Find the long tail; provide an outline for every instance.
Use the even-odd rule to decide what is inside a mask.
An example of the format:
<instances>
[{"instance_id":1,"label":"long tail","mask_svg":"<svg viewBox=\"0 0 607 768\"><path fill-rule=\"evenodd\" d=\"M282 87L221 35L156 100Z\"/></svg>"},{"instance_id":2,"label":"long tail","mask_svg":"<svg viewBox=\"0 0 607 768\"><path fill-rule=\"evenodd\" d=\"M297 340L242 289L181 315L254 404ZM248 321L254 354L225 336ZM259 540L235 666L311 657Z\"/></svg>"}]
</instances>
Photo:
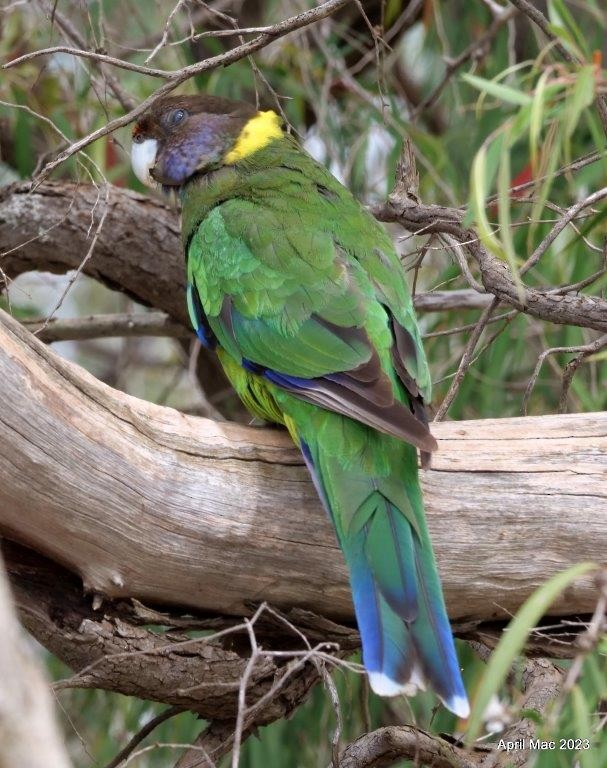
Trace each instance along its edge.
<instances>
[{"instance_id":1,"label":"long tail","mask_svg":"<svg viewBox=\"0 0 607 768\"><path fill-rule=\"evenodd\" d=\"M460 717L468 717L469 706L462 680L432 549L424 518L422 497L418 477L415 449L386 436L375 434L375 454L378 442L384 450L383 468L377 473L378 461L364 472L365 462L356 461L346 462L334 452L323 449L322 438L299 443L320 496L333 522L349 569L354 605L363 647L363 660L373 691L382 696L412 695L429 683L446 707ZM398 463L398 474L393 470Z\"/></svg>"}]
</instances>

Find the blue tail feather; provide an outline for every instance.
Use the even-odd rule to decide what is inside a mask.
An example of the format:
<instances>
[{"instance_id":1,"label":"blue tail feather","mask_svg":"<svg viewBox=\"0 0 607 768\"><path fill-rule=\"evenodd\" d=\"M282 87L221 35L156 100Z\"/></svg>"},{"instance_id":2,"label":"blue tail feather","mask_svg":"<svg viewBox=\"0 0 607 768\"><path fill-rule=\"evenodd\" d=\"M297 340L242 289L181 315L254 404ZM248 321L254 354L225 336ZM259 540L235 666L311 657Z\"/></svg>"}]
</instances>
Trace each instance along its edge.
<instances>
[{"instance_id":1,"label":"blue tail feather","mask_svg":"<svg viewBox=\"0 0 607 768\"><path fill-rule=\"evenodd\" d=\"M428 554L424 557L421 552L422 543L416 541L415 552L415 559L419 588L419 613L417 621L412 623L410 627L424 673L435 691L449 708L459 712L466 709L462 703L467 701L454 644L452 633L433 557L428 560Z\"/></svg>"},{"instance_id":2,"label":"blue tail feather","mask_svg":"<svg viewBox=\"0 0 607 768\"><path fill-rule=\"evenodd\" d=\"M349 541L345 554L349 566L353 600L363 648L363 664L370 675L382 675L391 681L408 680L415 657L409 635L403 622L390 607L379 589L368 564L364 550L367 532L363 529L353 541Z\"/></svg>"},{"instance_id":3,"label":"blue tail feather","mask_svg":"<svg viewBox=\"0 0 607 768\"><path fill-rule=\"evenodd\" d=\"M368 566L371 570L384 598L395 613L406 621L414 621L418 613L418 590L414 554L413 530L399 511L381 495L377 493L380 498L380 503L368 526L364 549Z\"/></svg>"},{"instance_id":4,"label":"blue tail feather","mask_svg":"<svg viewBox=\"0 0 607 768\"><path fill-rule=\"evenodd\" d=\"M363 660L373 690L380 695L414 694L427 681L448 708L460 717L467 717L469 709L429 538L424 528L419 535L400 510L381 493L375 478L370 477L368 495L364 502L369 511L369 519L362 525L350 526L346 532L341 526L322 479L324 472L331 476L331 493L336 494L335 484L348 483L340 493L346 499L354 486L360 486L360 473L356 476L357 484L348 481L348 472L329 464L329 460L317 449L300 440L301 450L320 498L336 528L349 570L354 605L363 647Z\"/></svg>"}]
</instances>

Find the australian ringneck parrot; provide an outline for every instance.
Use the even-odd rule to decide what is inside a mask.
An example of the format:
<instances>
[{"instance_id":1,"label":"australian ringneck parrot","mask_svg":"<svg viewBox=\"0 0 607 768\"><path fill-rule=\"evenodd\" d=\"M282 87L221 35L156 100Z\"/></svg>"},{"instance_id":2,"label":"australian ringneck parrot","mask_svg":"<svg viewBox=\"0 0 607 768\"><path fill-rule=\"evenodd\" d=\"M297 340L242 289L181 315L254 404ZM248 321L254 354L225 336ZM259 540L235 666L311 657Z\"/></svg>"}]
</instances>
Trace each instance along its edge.
<instances>
[{"instance_id":1,"label":"australian ringneck parrot","mask_svg":"<svg viewBox=\"0 0 607 768\"><path fill-rule=\"evenodd\" d=\"M187 301L191 320L204 347L215 351L239 396L255 417L285 425L300 450L333 525L350 572L353 600L363 647L363 660L373 690L380 695L412 694L428 682L451 711L464 718L469 711L424 515L415 448L430 453L437 446L428 429L423 402L430 397L430 378L408 286L389 235L350 193L284 131L276 113L208 95L165 97L139 119L133 133L132 166L143 183L178 189L182 207L182 233L187 265Z\"/></svg>"}]
</instances>

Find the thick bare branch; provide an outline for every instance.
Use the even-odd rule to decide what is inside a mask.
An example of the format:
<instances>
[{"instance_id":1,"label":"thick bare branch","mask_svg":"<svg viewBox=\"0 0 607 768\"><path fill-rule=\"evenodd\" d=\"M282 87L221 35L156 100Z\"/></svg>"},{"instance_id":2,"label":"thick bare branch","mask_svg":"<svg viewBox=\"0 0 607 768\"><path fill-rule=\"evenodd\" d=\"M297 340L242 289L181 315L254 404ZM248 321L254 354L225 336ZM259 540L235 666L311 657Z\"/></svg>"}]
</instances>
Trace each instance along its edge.
<instances>
[{"instance_id":1,"label":"thick bare branch","mask_svg":"<svg viewBox=\"0 0 607 768\"><path fill-rule=\"evenodd\" d=\"M89 595L84 595L78 578L65 569L31 551L10 542L4 542L3 549L22 623L32 635L74 671L74 676L54 685L57 691L69 688L102 688L191 710L208 719L234 721L237 709L237 692L248 658L243 625L236 622L223 628L211 637L192 639L177 630L165 634L137 625L136 616L125 602L96 606L96 600ZM256 712L255 724L260 725L288 715L319 678L313 665L306 665L280 692ZM258 657L249 677L248 696L252 704L264 698L284 669L284 660ZM291 637L290 647L294 649L302 647ZM221 644L229 640L229 649Z\"/></svg>"},{"instance_id":2,"label":"thick bare branch","mask_svg":"<svg viewBox=\"0 0 607 768\"><path fill-rule=\"evenodd\" d=\"M69 566L90 590L115 597L132 596L148 602L182 604L226 614L246 614L249 602L266 600L279 608L301 607L337 619L353 620L345 568L332 533L297 451L281 431L254 429L187 416L116 392L57 356L3 312L0 327L0 473L0 531ZM525 598L551 574L585 558L601 562L607 549L606 519L607 414L578 415L439 424L434 428L440 447L423 479L429 521L452 618L488 619L514 613ZM555 605L554 613L564 615L594 610L597 590L589 579L578 583Z\"/></svg>"},{"instance_id":3,"label":"thick bare branch","mask_svg":"<svg viewBox=\"0 0 607 768\"><path fill-rule=\"evenodd\" d=\"M110 186L108 202L109 210L106 225L101 229L94 253L83 270L86 274L128 294L138 301L165 311L175 320L189 328L184 300L185 274L181 253L179 220L175 211L161 201ZM61 273L77 268L88 250L91 215L98 198L98 190L91 185L49 183L28 194L27 185L21 185L3 190L0 195L0 265L9 278L33 270Z\"/></svg>"},{"instance_id":4,"label":"thick bare branch","mask_svg":"<svg viewBox=\"0 0 607 768\"><path fill-rule=\"evenodd\" d=\"M563 681L563 672L549 660L540 658L526 661L521 682L523 696L518 705L519 710L534 710L540 713L544 713L546 709L558 695ZM530 754L529 747L530 739L536 737L537 726L533 719L522 717L509 725L507 729L499 734L498 738L507 742L517 740L523 747L514 751L500 750L492 750L481 763L482 768L522 768L528 764Z\"/></svg>"}]
</instances>

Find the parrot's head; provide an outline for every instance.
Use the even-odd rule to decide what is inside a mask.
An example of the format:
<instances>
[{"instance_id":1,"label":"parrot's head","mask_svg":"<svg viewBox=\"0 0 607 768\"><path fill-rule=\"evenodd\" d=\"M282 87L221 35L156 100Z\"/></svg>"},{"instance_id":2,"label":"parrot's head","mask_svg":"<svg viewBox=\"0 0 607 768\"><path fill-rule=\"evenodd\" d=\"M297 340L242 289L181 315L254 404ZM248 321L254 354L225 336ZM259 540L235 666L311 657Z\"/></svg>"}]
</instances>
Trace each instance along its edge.
<instances>
[{"instance_id":1,"label":"parrot's head","mask_svg":"<svg viewBox=\"0 0 607 768\"><path fill-rule=\"evenodd\" d=\"M149 186L179 187L196 174L203 174L234 163L263 146L273 139L282 136L281 121L273 111L261 112L247 103L201 94L192 96L170 96L157 101L137 122L134 127L131 160L134 172L141 182Z\"/></svg>"}]
</instances>

